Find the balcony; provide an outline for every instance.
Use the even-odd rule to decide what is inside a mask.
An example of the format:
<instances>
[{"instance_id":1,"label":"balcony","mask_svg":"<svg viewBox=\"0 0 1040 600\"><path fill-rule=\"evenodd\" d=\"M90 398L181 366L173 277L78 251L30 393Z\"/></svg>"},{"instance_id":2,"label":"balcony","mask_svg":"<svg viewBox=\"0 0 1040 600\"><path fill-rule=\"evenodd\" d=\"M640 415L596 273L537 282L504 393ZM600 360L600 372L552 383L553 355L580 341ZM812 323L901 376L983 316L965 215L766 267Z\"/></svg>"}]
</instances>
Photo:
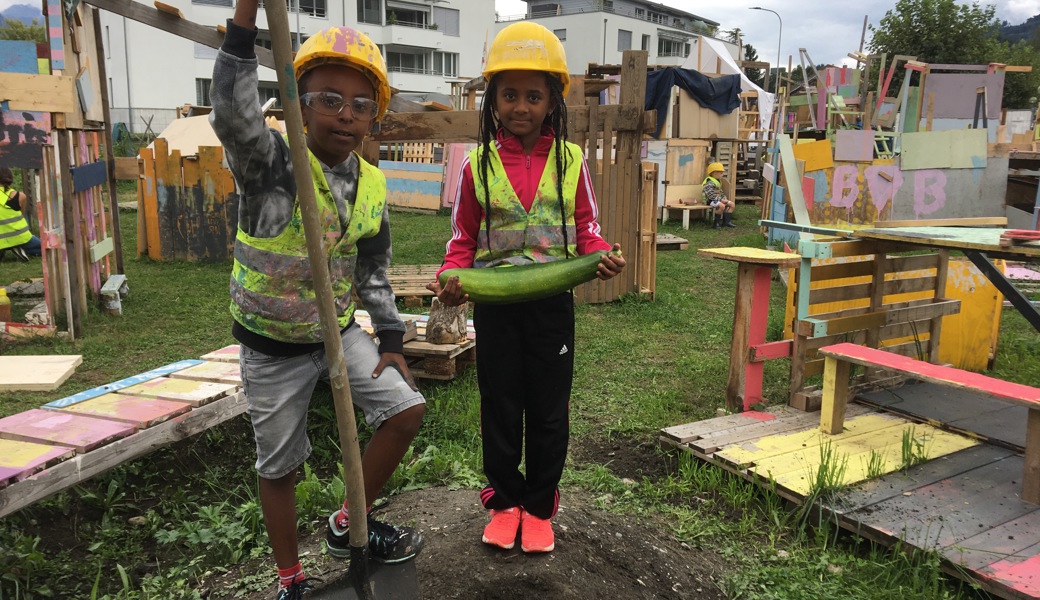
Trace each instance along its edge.
<instances>
[{"instance_id":1,"label":"balcony","mask_svg":"<svg viewBox=\"0 0 1040 600\"><path fill-rule=\"evenodd\" d=\"M424 48L436 49L444 47L444 34L437 29L435 25L409 24L399 21L393 24L389 24L385 29L386 33L383 37L385 43Z\"/></svg>"}]
</instances>

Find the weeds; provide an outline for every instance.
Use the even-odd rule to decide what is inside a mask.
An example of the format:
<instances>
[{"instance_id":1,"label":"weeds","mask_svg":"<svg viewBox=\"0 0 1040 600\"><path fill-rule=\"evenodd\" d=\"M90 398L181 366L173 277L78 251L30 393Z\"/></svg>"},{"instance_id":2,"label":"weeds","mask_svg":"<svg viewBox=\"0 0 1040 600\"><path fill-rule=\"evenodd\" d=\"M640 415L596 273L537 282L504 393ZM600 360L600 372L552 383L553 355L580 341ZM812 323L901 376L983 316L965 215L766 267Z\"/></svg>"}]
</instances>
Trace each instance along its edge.
<instances>
[{"instance_id":1,"label":"weeds","mask_svg":"<svg viewBox=\"0 0 1040 600\"><path fill-rule=\"evenodd\" d=\"M912 426L903 431L901 441L901 463L899 468L905 473L909 468L927 461L928 455L925 442L916 436L916 428Z\"/></svg>"},{"instance_id":2,"label":"weeds","mask_svg":"<svg viewBox=\"0 0 1040 600\"><path fill-rule=\"evenodd\" d=\"M809 470L809 491L807 495L806 504L810 503L810 499L815 500L828 498L845 487L844 482L848 464L848 455L840 455L829 440L819 446L820 460L815 470Z\"/></svg>"}]
</instances>

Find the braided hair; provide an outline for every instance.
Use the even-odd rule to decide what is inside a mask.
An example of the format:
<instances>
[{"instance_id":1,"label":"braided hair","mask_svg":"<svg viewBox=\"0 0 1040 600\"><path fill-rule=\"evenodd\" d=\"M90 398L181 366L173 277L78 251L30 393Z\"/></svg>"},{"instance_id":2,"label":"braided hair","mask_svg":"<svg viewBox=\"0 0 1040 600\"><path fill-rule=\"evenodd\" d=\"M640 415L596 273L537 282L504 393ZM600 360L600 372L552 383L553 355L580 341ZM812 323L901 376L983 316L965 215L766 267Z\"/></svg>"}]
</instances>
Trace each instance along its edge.
<instances>
[{"instance_id":1,"label":"braided hair","mask_svg":"<svg viewBox=\"0 0 1040 600\"><path fill-rule=\"evenodd\" d=\"M556 107L546 115L543 124L551 127L554 133L556 180L556 187L561 217L565 256L569 258L569 244L565 204L563 194L563 181L565 170L569 164L571 158L566 151L568 120L567 110L563 93L563 82L551 73L544 73L549 94L549 102ZM479 166L479 178L483 183L485 199L485 226L488 233L486 241L489 253L493 253L490 242L491 221L490 216L491 201L488 180L489 170L493 172L489 156L496 133L501 127L501 122L495 113L494 105L498 90L499 78L497 72L488 83L482 100L478 128L478 138L483 150L480 154Z\"/></svg>"}]
</instances>

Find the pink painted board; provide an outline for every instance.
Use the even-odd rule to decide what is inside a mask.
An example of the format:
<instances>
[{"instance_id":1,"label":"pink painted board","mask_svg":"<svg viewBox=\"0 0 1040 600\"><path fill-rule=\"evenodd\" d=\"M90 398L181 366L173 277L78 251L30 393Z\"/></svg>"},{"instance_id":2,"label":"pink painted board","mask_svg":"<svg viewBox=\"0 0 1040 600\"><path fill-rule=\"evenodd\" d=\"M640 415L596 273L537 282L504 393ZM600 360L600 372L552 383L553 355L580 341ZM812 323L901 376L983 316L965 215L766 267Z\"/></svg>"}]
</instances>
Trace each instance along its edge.
<instances>
[{"instance_id":1,"label":"pink painted board","mask_svg":"<svg viewBox=\"0 0 1040 600\"><path fill-rule=\"evenodd\" d=\"M236 363L232 363L211 361L207 361L200 364L171 374L171 378L187 379L241 385L240 366Z\"/></svg>"},{"instance_id":2,"label":"pink painted board","mask_svg":"<svg viewBox=\"0 0 1040 600\"><path fill-rule=\"evenodd\" d=\"M162 377L140 383L118 391L118 393L127 395L186 403L194 407L198 407L218 399L237 392L238 386L234 384L220 383L190 379L181 379L166 377Z\"/></svg>"},{"instance_id":3,"label":"pink painted board","mask_svg":"<svg viewBox=\"0 0 1040 600\"><path fill-rule=\"evenodd\" d=\"M240 346L237 344L233 344L211 352L200 357L204 361L228 362L239 363L239 352Z\"/></svg>"},{"instance_id":4,"label":"pink painted board","mask_svg":"<svg viewBox=\"0 0 1040 600\"><path fill-rule=\"evenodd\" d=\"M22 441L0 439L0 488L5 487L10 481L19 481L53 464L74 456L75 451L69 447L48 445Z\"/></svg>"},{"instance_id":5,"label":"pink painted board","mask_svg":"<svg viewBox=\"0 0 1040 600\"><path fill-rule=\"evenodd\" d=\"M770 282L772 274L772 267L761 266L755 269L752 296L752 303L750 315L748 346L754 346L765 342L767 333L770 292ZM746 367L745 376L745 389L743 410L750 410L752 405L764 402L763 393L763 384L764 362L749 362Z\"/></svg>"},{"instance_id":6,"label":"pink painted board","mask_svg":"<svg viewBox=\"0 0 1040 600\"><path fill-rule=\"evenodd\" d=\"M0 419L0 438L71 447L80 452L85 452L132 434L136 431L135 427L126 423L91 417L57 412L52 410L34 409Z\"/></svg>"},{"instance_id":7,"label":"pink painted board","mask_svg":"<svg viewBox=\"0 0 1040 600\"><path fill-rule=\"evenodd\" d=\"M1015 265L1008 265L1006 268L1005 275L1008 279L1017 280L1023 280L1040 281L1040 273L1032 269L1023 266Z\"/></svg>"},{"instance_id":8,"label":"pink painted board","mask_svg":"<svg viewBox=\"0 0 1040 600\"><path fill-rule=\"evenodd\" d=\"M869 130L837 130L835 136L835 160L840 161L871 162L874 156L874 132Z\"/></svg>"},{"instance_id":9,"label":"pink painted board","mask_svg":"<svg viewBox=\"0 0 1040 600\"><path fill-rule=\"evenodd\" d=\"M191 410L191 403L141 397L123 394L109 393L60 409L61 412L91 416L133 424L140 429L149 427Z\"/></svg>"},{"instance_id":10,"label":"pink painted board","mask_svg":"<svg viewBox=\"0 0 1040 600\"><path fill-rule=\"evenodd\" d=\"M444 173L444 184L442 188L441 206L448 208L452 207L458 192L459 183L463 164L470 150L477 146L471 143L452 143L446 145L446 159Z\"/></svg>"},{"instance_id":11,"label":"pink painted board","mask_svg":"<svg viewBox=\"0 0 1040 600\"><path fill-rule=\"evenodd\" d=\"M814 206L815 184L815 179L808 176L803 176L802 184L803 196L807 211L812 211Z\"/></svg>"},{"instance_id":12,"label":"pink painted board","mask_svg":"<svg viewBox=\"0 0 1040 600\"><path fill-rule=\"evenodd\" d=\"M1040 597L1040 555L1035 555L1022 561L1004 560L993 563L982 570L983 575L988 579L993 580L1014 590L1025 597Z\"/></svg>"}]
</instances>

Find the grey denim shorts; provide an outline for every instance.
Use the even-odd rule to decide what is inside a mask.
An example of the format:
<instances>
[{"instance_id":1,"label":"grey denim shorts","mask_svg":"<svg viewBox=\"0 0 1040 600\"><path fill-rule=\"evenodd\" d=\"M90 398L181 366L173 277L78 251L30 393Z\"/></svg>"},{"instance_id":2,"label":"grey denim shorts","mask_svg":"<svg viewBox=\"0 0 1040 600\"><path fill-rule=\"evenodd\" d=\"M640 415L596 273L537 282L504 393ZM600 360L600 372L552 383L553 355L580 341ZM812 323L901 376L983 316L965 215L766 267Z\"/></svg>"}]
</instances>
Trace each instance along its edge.
<instances>
[{"instance_id":1,"label":"grey denim shorts","mask_svg":"<svg viewBox=\"0 0 1040 600\"><path fill-rule=\"evenodd\" d=\"M300 356L288 357L270 356L240 345L240 370L247 402L247 410L253 427L257 452L256 471L264 479L277 479L297 468L310 456L312 447L307 434L307 418L311 396L318 380L329 381L324 349ZM380 359L376 344L362 328L354 323L341 334L352 400L363 412L367 423L376 430L386 420L414 406L426 403L421 393L412 390L396 368L388 366L376 380L370 377ZM328 423L329 435L337 439L336 423Z\"/></svg>"}]
</instances>

